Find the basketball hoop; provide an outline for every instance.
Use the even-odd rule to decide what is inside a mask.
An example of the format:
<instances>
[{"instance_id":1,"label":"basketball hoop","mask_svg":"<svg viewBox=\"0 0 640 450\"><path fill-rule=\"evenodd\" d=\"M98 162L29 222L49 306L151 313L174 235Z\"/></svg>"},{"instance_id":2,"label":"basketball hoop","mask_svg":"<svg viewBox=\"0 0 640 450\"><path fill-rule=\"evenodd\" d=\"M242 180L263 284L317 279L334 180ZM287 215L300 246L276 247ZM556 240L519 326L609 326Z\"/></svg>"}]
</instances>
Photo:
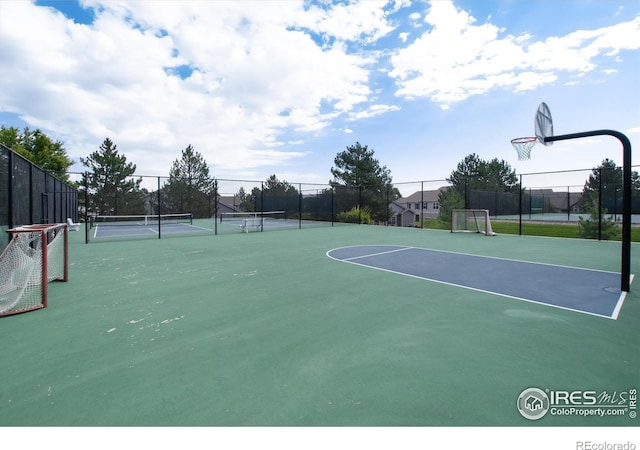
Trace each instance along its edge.
<instances>
[{"instance_id":1,"label":"basketball hoop","mask_svg":"<svg viewBox=\"0 0 640 450\"><path fill-rule=\"evenodd\" d=\"M531 150L538 140L537 137L524 137L511 140L512 145L516 149L518 156L518 160L529 160L531 157Z\"/></svg>"}]
</instances>

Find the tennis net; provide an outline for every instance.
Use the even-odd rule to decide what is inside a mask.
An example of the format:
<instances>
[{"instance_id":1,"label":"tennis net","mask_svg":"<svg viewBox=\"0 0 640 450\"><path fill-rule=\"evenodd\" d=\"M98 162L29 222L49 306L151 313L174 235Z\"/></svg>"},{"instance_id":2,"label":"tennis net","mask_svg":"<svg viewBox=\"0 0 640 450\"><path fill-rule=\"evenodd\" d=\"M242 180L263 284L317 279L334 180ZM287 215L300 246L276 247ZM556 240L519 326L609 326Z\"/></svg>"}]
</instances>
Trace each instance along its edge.
<instances>
[{"instance_id":1,"label":"tennis net","mask_svg":"<svg viewBox=\"0 0 640 450\"><path fill-rule=\"evenodd\" d=\"M98 215L90 217L90 223L92 228L95 226L153 226L159 223L163 225L170 224L193 224L193 213L174 213L176 214L146 215Z\"/></svg>"},{"instance_id":2,"label":"tennis net","mask_svg":"<svg viewBox=\"0 0 640 450\"><path fill-rule=\"evenodd\" d=\"M286 222L286 211L259 211L255 212L225 212L219 214L219 218L220 224L225 225L238 226L242 232L257 231L263 231L265 227L275 226L279 223L281 224Z\"/></svg>"},{"instance_id":3,"label":"tennis net","mask_svg":"<svg viewBox=\"0 0 640 450\"><path fill-rule=\"evenodd\" d=\"M234 223L241 223L243 219L251 219L260 218L266 221L269 220L286 220L286 211L253 211L251 212L223 212L219 214L220 223Z\"/></svg>"}]
</instances>

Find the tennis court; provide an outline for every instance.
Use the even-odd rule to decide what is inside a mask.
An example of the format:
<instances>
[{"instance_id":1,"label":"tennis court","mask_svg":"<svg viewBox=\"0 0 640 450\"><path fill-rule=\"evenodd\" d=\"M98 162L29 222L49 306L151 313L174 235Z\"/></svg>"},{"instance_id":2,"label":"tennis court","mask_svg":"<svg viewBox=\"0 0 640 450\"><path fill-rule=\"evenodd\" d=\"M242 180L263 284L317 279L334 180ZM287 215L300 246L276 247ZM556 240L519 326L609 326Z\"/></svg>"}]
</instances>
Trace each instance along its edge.
<instances>
[{"instance_id":1,"label":"tennis court","mask_svg":"<svg viewBox=\"0 0 640 450\"><path fill-rule=\"evenodd\" d=\"M334 225L330 222L307 220L302 220L298 218L287 218L284 211L248 213L222 213L218 218L202 218L194 219L191 214L186 213L182 214L150 215L118 216L98 216L98 220L92 221L89 232L89 241L105 241L139 239L147 238L192 236L197 235L229 234L322 227L330 227Z\"/></svg>"},{"instance_id":2,"label":"tennis court","mask_svg":"<svg viewBox=\"0 0 640 450\"><path fill-rule=\"evenodd\" d=\"M0 393L0 424L7 426L638 426L628 395L639 386L640 292L634 282L612 321L609 306L601 312L584 314L585 304L615 302L621 293L609 288L620 268L621 243L501 235L493 237L428 230L355 225L300 229L276 233L241 233L155 239L114 240L102 245L84 244L84 231L71 233L69 283L50 283L48 309L0 318L0 338L4 345ZM522 392L534 387L546 392L596 392L600 403L609 402L604 415L548 413L537 421L524 417L518 407ZM510 271L532 276L530 289L573 299L575 308L522 300L534 294L501 294L499 285ZM613 279L598 281L606 288L574 287L560 294L551 276L563 268L579 268L585 283L613 271ZM465 258L449 261L445 272L457 274L463 281L439 280L435 275L409 271L429 260L445 268L443 257ZM463 286L467 279L489 279L488 271L497 274L488 287ZM639 268L638 245L632 244L632 274ZM580 298L593 288L599 297L584 303ZM372 255L395 249L384 257ZM349 265L335 259L352 259Z\"/></svg>"},{"instance_id":3,"label":"tennis court","mask_svg":"<svg viewBox=\"0 0 640 450\"><path fill-rule=\"evenodd\" d=\"M164 234L172 234L211 233L211 227L202 226L203 224L195 224L191 214L167 214L163 215L131 215L109 216L96 216L91 219L90 235L91 239L154 237Z\"/></svg>"}]
</instances>

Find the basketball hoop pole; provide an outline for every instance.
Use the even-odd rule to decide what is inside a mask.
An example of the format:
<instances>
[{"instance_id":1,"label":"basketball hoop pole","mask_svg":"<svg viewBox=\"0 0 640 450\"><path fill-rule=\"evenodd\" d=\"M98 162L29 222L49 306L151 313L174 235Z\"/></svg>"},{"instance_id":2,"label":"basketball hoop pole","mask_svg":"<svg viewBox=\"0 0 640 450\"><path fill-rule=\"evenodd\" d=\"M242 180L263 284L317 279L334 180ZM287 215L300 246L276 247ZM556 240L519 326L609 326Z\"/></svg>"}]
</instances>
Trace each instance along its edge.
<instances>
[{"instance_id":1,"label":"basketball hoop pole","mask_svg":"<svg viewBox=\"0 0 640 450\"><path fill-rule=\"evenodd\" d=\"M621 291L629 292L630 288L630 277L631 221L631 145L627 136L615 130L597 130L593 131L562 135L544 137L544 143L550 142L603 135L615 136L623 145L623 203L622 238L622 256L621 279Z\"/></svg>"}]
</instances>

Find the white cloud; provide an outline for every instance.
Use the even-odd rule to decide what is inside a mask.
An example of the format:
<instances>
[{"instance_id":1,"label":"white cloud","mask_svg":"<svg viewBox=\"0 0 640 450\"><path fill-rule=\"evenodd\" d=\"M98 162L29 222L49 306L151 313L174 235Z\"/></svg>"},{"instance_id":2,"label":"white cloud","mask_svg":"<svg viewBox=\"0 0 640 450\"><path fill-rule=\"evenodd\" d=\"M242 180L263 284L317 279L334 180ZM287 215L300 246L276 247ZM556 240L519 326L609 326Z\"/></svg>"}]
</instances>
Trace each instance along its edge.
<instances>
[{"instance_id":1,"label":"white cloud","mask_svg":"<svg viewBox=\"0 0 640 450\"><path fill-rule=\"evenodd\" d=\"M366 42L372 42L391 32L394 28L387 20L383 8L388 1L372 0L366 1L333 4L330 8L322 8L316 5L311 5L308 10L309 14L300 17L299 25L308 27L318 32L327 34L343 41L354 41L362 38ZM394 5L397 9L403 5Z\"/></svg>"},{"instance_id":2,"label":"white cloud","mask_svg":"<svg viewBox=\"0 0 640 450\"><path fill-rule=\"evenodd\" d=\"M365 110L354 112L349 115L349 120L353 121L377 116L393 111L397 111L400 109L398 106L394 105L374 104Z\"/></svg>"},{"instance_id":3,"label":"white cloud","mask_svg":"<svg viewBox=\"0 0 640 450\"><path fill-rule=\"evenodd\" d=\"M54 131L65 141L76 143L71 152L84 157L88 148L96 149L105 137L110 137L131 160L155 153L151 166L163 172L182 149L191 143L213 166L239 169L286 162L302 157L305 153L288 150L289 145L278 140L285 131L316 132L328 126L336 117L349 114L369 99L370 56L348 51L347 40L374 40L394 30L386 20L383 2L373 1L335 5L322 9L315 5L305 10L304 2L212 2L164 1L161 8L154 2L85 0L83 6L95 8L96 21L89 26L76 24L51 8L38 7L30 2L3 2L0 41L3 69L0 76L3 89L0 93L0 109L19 114L35 126ZM333 39L330 46L314 41L313 33L328 35ZM190 67L191 75L184 79L178 76L178 67Z\"/></svg>"},{"instance_id":4,"label":"white cloud","mask_svg":"<svg viewBox=\"0 0 640 450\"><path fill-rule=\"evenodd\" d=\"M410 45L395 52L391 58L393 68L388 74L396 80L398 88L396 95L407 98L426 97L447 109L451 104L465 100L471 96L485 94L494 89L508 89L518 92L531 90L556 82L563 71L575 75L594 71L602 62L601 57L614 57L622 50L634 50L640 48L640 18L613 26L594 30L580 30L561 37L550 37L543 41L533 41L533 37L528 34L517 36L510 35L502 36L503 30L490 23L477 24L476 19L450 2L432 1L424 20L430 28ZM601 73L611 73L612 69L604 67Z\"/></svg>"},{"instance_id":5,"label":"white cloud","mask_svg":"<svg viewBox=\"0 0 640 450\"><path fill-rule=\"evenodd\" d=\"M316 1L291 0L249 1L152 1L112 0L81 0L85 7L92 8L97 20L88 26L74 23L52 8L36 6L33 1L0 1L0 111L18 115L32 127L39 127L64 143L74 160L96 150L105 137L110 137L143 174L166 174L172 162L189 143L204 156L218 177L260 173L261 168L295 168L304 173L303 161L327 157L323 153L355 134L367 136L367 120L396 110L402 113L389 115L389 141L400 122L412 123L404 114L413 109L401 101L423 97L446 109L459 102L496 91L522 94L544 88L586 85L626 75L629 53L640 46L640 18L602 29L581 29L565 35L537 38L532 31L514 35L499 21L503 14L488 14L482 22L450 1L412 2L408 0ZM512 8L509 1L499 7ZM399 42L402 48L388 47Z\"/></svg>"}]
</instances>

